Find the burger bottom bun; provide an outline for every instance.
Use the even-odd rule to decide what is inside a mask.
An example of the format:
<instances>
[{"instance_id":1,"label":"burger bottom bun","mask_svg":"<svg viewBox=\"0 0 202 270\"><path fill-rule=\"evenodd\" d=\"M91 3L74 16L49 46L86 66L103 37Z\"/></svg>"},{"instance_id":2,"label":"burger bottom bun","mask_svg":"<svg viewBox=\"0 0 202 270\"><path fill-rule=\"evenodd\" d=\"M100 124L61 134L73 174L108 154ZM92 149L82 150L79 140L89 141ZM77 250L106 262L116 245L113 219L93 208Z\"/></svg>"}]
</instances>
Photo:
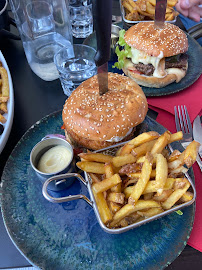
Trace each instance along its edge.
<instances>
[{"instance_id":1,"label":"burger bottom bun","mask_svg":"<svg viewBox=\"0 0 202 270\"><path fill-rule=\"evenodd\" d=\"M75 147L83 147L89 149L96 150L108 147L112 145L114 145L121 142L127 141L133 138L134 138L134 133L136 129L135 127L134 127L131 133L127 135L124 139L118 142L112 142L97 140L91 140L87 138L82 137L75 133L71 131L72 132L67 132L65 129L65 132L66 140Z\"/></svg>"},{"instance_id":2,"label":"burger bottom bun","mask_svg":"<svg viewBox=\"0 0 202 270\"><path fill-rule=\"evenodd\" d=\"M148 87L157 88L161 88L167 86L167 85L172 83L178 80L177 76L174 74L169 74L162 78L159 78L151 76L152 77L147 76L143 76L137 73L132 72L127 69L128 68L123 68L123 72L129 77L134 80L134 81L140 85ZM186 71L185 73L184 77L186 75Z\"/></svg>"}]
</instances>

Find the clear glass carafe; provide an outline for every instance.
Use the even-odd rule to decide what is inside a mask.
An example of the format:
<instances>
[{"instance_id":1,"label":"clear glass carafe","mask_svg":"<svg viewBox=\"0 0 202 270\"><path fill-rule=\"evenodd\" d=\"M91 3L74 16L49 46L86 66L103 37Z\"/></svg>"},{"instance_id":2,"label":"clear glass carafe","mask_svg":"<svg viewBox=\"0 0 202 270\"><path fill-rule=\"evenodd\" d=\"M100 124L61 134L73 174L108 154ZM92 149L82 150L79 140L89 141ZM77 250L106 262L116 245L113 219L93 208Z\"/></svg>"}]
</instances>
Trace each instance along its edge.
<instances>
[{"instance_id":1,"label":"clear glass carafe","mask_svg":"<svg viewBox=\"0 0 202 270\"><path fill-rule=\"evenodd\" d=\"M68 2L64 0L10 0L11 7L21 38L26 56L29 64L33 72L43 80L50 81L57 79L59 75L53 59L55 54L63 47L68 48L73 54L72 39L72 35L69 16L69 9Z\"/></svg>"}]
</instances>

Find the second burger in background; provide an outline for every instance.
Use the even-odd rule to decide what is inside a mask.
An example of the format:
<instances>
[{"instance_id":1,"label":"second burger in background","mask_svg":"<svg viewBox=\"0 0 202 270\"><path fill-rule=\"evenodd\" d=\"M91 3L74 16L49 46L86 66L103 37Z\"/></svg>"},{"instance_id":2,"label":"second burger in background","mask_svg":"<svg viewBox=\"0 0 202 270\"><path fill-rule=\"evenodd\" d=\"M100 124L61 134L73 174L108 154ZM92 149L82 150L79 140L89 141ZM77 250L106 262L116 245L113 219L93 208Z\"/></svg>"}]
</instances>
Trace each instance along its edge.
<instances>
[{"instance_id":1,"label":"second burger in background","mask_svg":"<svg viewBox=\"0 0 202 270\"><path fill-rule=\"evenodd\" d=\"M95 150L110 146L122 141L125 141L133 138L135 127L143 121L147 113L148 107L146 98L140 86L137 85L134 81L127 77L114 73L108 73L108 90L104 95L100 95L97 75L83 82L71 95L66 101L63 109L62 116L67 140L71 142L75 146L81 146L86 148Z\"/></svg>"},{"instance_id":2,"label":"second burger in background","mask_svg":"<svg viewBox=\"0 0 202 270\"><path fill-rule=\"evenodd\" d=\"M173 82L179 82L186 74L188 66L188 57L186 53L188 49L188 40L186 35L178 26L168 23L164 23L164 28L162 29L155 27L154 22L142 22L133 26L126 31L122 29L120 32L119 45L123 47L122 51L117 46L116 51L118 57L118 61L114 66L123 70L125 74L141 85L149 87L161 88Z\"/></svg>"}]
</instances>

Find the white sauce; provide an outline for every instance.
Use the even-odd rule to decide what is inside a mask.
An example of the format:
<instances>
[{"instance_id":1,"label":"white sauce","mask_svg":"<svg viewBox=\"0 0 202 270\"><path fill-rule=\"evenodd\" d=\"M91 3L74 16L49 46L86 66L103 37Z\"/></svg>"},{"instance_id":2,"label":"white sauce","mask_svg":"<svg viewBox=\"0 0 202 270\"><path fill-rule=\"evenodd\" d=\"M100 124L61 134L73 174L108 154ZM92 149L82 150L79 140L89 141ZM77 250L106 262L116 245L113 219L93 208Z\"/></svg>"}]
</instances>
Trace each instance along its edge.
<instances>
[{"instance_id":1,"label":"white sauce","mask_svg":"<svg viewBox=\"0 0 202 270\"><path fill-rule=\"evenodd\" d=\"M178 68L168 68L170 69L166 69L168 75L169 74L175 74L177 78L176 80L177 84L185 75L186 71Z\"/></svg>"},{"instance_id":2,"label":"white sauce","mask_svg":"<svg viewBox=\"0 0 202 270\"><path fill-rule=\"evenodd\" d=\"M51 148L46 152L43 154L39 161L38 166L38 170L44 173L54 173L63 170L69 163L71 159L72 155L71 151L66 147L62 145L58 145Z\"/></svg>"}]
</instances>

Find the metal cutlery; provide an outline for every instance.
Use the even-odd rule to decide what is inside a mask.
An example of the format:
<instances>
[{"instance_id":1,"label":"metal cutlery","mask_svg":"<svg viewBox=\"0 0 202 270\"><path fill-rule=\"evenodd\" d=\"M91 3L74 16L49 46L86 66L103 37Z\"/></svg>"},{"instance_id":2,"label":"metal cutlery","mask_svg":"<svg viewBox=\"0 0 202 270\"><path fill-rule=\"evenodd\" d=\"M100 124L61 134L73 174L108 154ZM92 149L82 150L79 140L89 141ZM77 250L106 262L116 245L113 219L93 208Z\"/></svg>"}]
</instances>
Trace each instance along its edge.
<instances>
[{"instance_id":1,"label":"metal cutlery","mask_svg":"<svg viewBox=\"0 0 202 270\"><path fill-rule=\"evenodd\" d=\"M187 109L185 105L181 105L181 106L174 107L175 113L175 119L176 127L177 131L182 131L183 135L183 140L181 140L181 143L184 148L186 148L193 140L193 132L191 123ZM202 162L199 156L198 155L196 160L202 172Z\"/></svg>"},{"instance_id":2,"label":"metal cutlery","mask_svg":"<svg viewBox=\"0 0 202 270\"><path fill-rule=\"evenodd\" d=\"M95 56L95 62L97 67L98 75L99 91L100 95L102 95L108 91L108 62L110 58L110 50L111 34L112 12L112 0L100 0L98 1L94 1L94 6L93 4L94 12L94 20L96 36L97 44L97 52Z\"/></svg>"},{"instance_id":3,"label":"metal cutlery","mask_svg":"<svg viewBox=\"0 0 202 270\"><path fill-rule=\"evenodd\" d=\"M167 0L156 0L155 14L155 18L154 23L156 27L161 29L164 28L165 16L166 12Z\"/></svg>"},{"instance_id":4,"label":"metal cutlery","mask_svg":"<svg viewBox=\"0 0 202 270\"><path fill-rule=\"evenodd\" d=\"M194 140L200 143L201 145L199 148L199 154L202 159L202 129L201 123L200 116L197 116L194 121L193 124L193 134Z\"/></svg>"}]
</instances>

